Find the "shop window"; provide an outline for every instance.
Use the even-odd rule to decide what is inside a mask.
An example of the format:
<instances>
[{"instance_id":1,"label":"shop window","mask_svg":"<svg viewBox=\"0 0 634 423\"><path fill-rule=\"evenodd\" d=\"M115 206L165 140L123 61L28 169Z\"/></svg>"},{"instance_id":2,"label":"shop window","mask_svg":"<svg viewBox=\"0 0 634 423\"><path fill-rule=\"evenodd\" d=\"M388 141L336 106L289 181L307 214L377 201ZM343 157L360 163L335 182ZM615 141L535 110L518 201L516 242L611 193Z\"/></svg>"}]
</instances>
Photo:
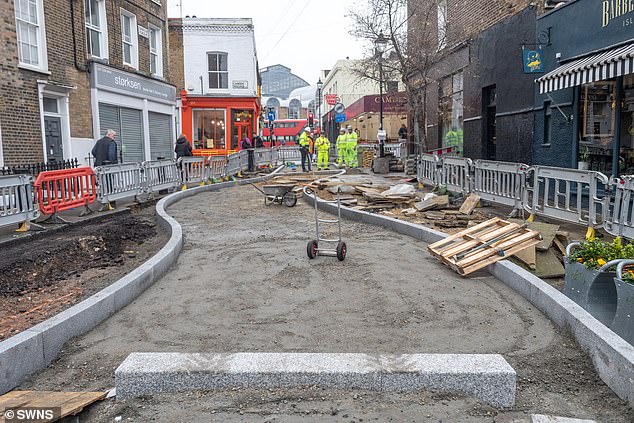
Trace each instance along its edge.
<instances>
[{"instance_id":1,"label":"shop window","mask_svg":"<svg viewBox=\"0 0 634 423\"><path fill-rule=\"evenodd\" d=\"M209 87L211 89L228 89L228 53L213 52L207 54L208 58Z\"/></svg>"},{"instance_id":2,"label":"shop window","mask_svg":"<svg viewBox=\"0 0 634 423\"><path fill-rule=\"evenodd\" d=\"M619 161L621 174L625 174L629 175L634 174L634 75L628 75L623 78L623 85L622 106L620 116L619 140L620 148Z\"/></svg>"},{"instance_id":3,"label":"shop window","mask_svg":"<svg viewBox=\"0 0 634 423\"><path fill-rule=\"evenodd\" d=\"M544 103L544 132L543 145L550 145L551 141L552 133L552 109L550 100Z\"/></svg>"},{"instance_id":4,"label":"shop window","mask_svg":"<svg viewBox=\"0 0 634 423\"><path fill-rule=\"evenodd\" d=\"M442 79L440 84L439 101L439 121L441 141L443 146L453 146L457 148L458 154L462 154L463 148L463 74L460 72L448 77Z\"/></svg>"},{"instance_id":5,"label":"shop window","mask_svg":"<svg viewBox=\"0 0 634 423\"><path fill-rule=\"evenodd\" d=\"M149 28L150 59L150 73L154 76L159 77L163 77L162 48L162 31L158 28L151 26Z\"/></svg>"},{"instance_id":6,"label":"shop window","mask_svg":"<svg viewBox=\"0 0 634 423\"><path fill-rule=\"evenodd\" d=\"M615 81L603 81L595 83L583 85L580 91L580 111L581 119L579 143L578 149L579 153L579 160L588 163L591 170L612 174L612 161L614 146L616 87Z\"/></svg>"},{"instance_id":7,"label":"shop window","mask_svg":"<svg viewBox=\"0 0 634 423\"><path fill-rule=\"evenodd\" d=\"M105 6L105 1L101 0L84 0L85 23L86 29L86 42L88 55L94 58L108 59L107 38L107 26Z\"/></svg>"},{"instance_id":8,"label":"shop window","mask_svg":"<svg viewBox=\"0 0 634 423\"><path fill-rule=\"evenodd\" d=\"M20 64L40 70L47 70L46 55L45 38L43 26L44 22L43 15L43 7L42 0L15 0L15 11L18 52Z\"/></svg>"},{"instance_id":9,"label":"shop window","mask_svg":"<svg viewBox=\"0 0 634 423\"><path fill-rule=\"evenodd\" d=\"M123 58L123 64L138 69L138 44L137 25L136 16L122 9L121 14L121 23Z\"/></svg>"},{"instance_id":10,"label":"shop window","mask_svg":"<svg viewBox=\"0 0 634 423\"><path fill-rule=\"evenodd\" d=\"M226 131L225 114L225 109L198 109L193 111L193 144L195 149L225 149L225 135Z\"/></svg>"},{"instance_id":11,"label":"shop window","mask_svg":"<svg viewBox=\"0 0 634 423\"><path fill-rule=\"evenodd\" d=\"M447 0L439 0L437 8L437 25L438 47L439 51L447 46Z\"/></svg>"}]
</instances>

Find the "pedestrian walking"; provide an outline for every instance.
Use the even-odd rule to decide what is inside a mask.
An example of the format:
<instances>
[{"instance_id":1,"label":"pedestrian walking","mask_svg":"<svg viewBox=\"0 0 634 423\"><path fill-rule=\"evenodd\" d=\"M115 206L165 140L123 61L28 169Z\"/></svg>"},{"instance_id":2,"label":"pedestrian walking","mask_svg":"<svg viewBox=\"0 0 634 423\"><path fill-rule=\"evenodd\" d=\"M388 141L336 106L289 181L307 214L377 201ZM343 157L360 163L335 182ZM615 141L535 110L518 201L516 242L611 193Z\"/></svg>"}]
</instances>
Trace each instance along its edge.
<instances>
[{"instance_id":1,"label":"pedestrian walking","mask_svg":"<svg viewBox=\"0 0 634 423\"><path fill-rule=\"evenodd\" d=\"M174 151L177 159L182 157L193 156L193 153L191 145L187 139L185 134L181 133L177 139Z\"/></svg>"},{"instance_id":2,"label":"pedestrian walking","mask_svg":"<svg viewBox=\"0 0 634 423\"><path fill-rule=\"evenodd\" d=\"M246 150L248 155L248 171L253 173L254 169L254 150L252 146L252 144L248 136L245 136L241 143L241 150Z\"/></svg>"},{"instance_id":3,"label":"pedestrian walking","mask_svg":"<svg viewBox=\"0 0 634 423\"><path fill-rule=\"evenodd\" d=\"M117 145L115 141L116 132L112 129L108 129L104 137L103 137L97 141L91 152L95 159L95 166L99 166L118 163L117 154Z\"/></svg>"},{"instance_id":4,"label":"pedestrian walking","mask_svg":"<svg viewBox=\"0 0 634 423\"><path fill-rule=\"evenodd\" d=\"M317 150L318 154L317 165L318 170L327 170L329 167L329 163L328 154L330 146L330 142L323 133L319 137L315 142L315 146Z\"/></svg>"},{"instance_id":5,"label":"pedestrian walking","mask_svg":"<svg viewBox=\"0 0 634 423\"><path fill-rule=\"evenodd\" d=\"M300 136L299 141L301 157L301 163L303 172L306 172L306 162L308 167L308 171L312 171L311 164L310 152L309 151L311 139L310 138L310 130L307 126L303 132Z\"/></svg>"},{"instance_id":6,"label":"pedestrian walking","mask_svg":"<svg viewBox=\"0 0 634 423\"><path fill-rule=\"evenodd\" d=\"M347 145L345 129L341 127L340 134L336 139L337 161L337 165L340 166L344 164L344 161L347 165Z\"/></svg>"},{"instance_id":7,"label":"pedestrian walking","mask_svg":"<svg viewBox=\"0 0 634 423\"><path fill-rule=\"evenodd\" d=\"M408 132L407 128L405 124L402 124L401 127L398 132L399 141L402 142L403 142L407 141L408 137Z\"/></svg>"}]
</instances>

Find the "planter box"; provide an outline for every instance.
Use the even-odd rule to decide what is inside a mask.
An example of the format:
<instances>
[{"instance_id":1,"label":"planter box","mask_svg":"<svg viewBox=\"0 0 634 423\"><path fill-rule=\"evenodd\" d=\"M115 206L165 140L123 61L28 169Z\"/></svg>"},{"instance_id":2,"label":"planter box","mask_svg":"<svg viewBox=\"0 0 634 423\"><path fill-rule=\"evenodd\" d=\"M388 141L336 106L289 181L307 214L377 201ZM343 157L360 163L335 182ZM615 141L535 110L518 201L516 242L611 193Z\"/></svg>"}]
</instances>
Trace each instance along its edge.
<instances>
[{"instance_id":1,"label":"planter box","mask_svg":"<svg viewBox=\"0 0 634 423\"><path fill-rule=\"evenodd\" d=\"M634 285L615 278L614 282L617 294L617 304L615 316L611 325L611 329L625 340L634 346Z\"/></svg>"},{"instance_id":2,"label":"planter box","mask_svg":"<svg viewBox=\"0 0 634 423\"><path fill-rule=\"evenodd\" d=\"M566 263L564 294L574 301L600 321L608 326L612 323L616 310L617 295L615 286L613 281L616 275L616 272L604 272L597 269L589 269L579 262Z\"/></svg>"}]
</instances>

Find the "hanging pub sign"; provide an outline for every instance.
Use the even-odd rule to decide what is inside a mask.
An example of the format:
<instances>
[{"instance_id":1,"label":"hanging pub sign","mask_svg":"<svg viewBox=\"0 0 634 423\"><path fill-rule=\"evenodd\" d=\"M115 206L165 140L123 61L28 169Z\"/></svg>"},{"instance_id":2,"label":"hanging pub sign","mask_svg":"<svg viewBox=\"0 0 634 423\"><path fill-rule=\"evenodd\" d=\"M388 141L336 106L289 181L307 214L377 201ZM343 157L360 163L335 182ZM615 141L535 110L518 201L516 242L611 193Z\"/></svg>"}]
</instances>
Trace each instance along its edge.
<instances>
[{"instance_id":1,"label":"hanging pub sign","mask_svg":"<svg viewBox=\"0 0 634 423\"><path fill-rule=\"evenodd\" d=\"M544 71L541 48L534 50L527 49L523 47L523 63L524 73L543 73Z\"/></svg>"}]
</instances>

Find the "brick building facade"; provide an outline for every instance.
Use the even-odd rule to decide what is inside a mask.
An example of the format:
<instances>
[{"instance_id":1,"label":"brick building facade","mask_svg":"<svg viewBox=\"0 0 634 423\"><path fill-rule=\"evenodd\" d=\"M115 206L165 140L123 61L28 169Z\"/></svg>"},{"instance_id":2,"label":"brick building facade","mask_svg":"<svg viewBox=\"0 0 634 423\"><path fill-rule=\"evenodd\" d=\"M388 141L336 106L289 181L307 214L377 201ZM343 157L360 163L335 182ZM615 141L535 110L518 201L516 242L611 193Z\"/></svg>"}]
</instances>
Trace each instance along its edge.
<instances>
[{"instance_id":1,"label":"brick building facade","mask_svg":"<svg viewBox=\"0 0 634 423\"><path fill-rule=\"evenodd\" d=\"M163 127L174 127L175 97L169 94L176 89L169 85L168 41L166 1L156 0L35 0L27 2L1 0L0 17L4 23L0 32L0 97L0 165L7 165L77 158L86 164L94 141L104 133L107 125L119 124L119 129L126 126L119 108L129 102L130 110L137 110L141 131L125 137L119 133L120 150L141 150L141 155L129 159L150 158L159 145L163 155L173 140L173 132L152 137L147 128L156 117L151 113L160 111ZM106 79L98 79L104 72L118 75L117 81L126 81L127 85L116 86ZM119 111L119 117L102 122L107 113L103 109ZM151 90L165 91L159 98L143 94ZM162 103L153 110L152 100Z\"/></svg>"},{"instance_id":2,"label":"brick building facade","mask_svg":"<svg viewBox=\"0 0 634 423\"><path fill-rule=\"evenodd\" d=\"M499 2L480 0L411 0L408 7L414 16L408 29L412 40L418 40L420 47L434 52L427 68L426 81L426 121L418 123L426 132L427 147L431 149L451 145L455 145L466 158L531 162L531 145L533 118L532 111L534 76L523 74L522 57L523 46L534 47L536 18L544 5L528 0L507 0ZM416 37L416 33L425 33L427 37Z\"/></svg>"}]
</instances>

